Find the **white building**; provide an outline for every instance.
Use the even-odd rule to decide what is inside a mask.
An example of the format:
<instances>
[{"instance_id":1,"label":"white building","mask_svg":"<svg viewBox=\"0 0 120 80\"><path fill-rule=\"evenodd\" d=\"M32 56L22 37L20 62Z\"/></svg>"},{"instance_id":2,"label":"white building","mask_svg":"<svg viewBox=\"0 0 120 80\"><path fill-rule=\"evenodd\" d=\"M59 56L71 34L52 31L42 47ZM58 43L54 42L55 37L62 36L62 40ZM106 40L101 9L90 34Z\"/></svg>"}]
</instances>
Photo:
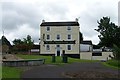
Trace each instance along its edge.
<instances>
[{"instance_id":1,"label":"white building","mask_svg":"<svg viewBox=\"0 0 120 80\"><path fill-rule=\"evenodd\" d=\"M64 54L69 56L71 57L75 57L80 58L80 48L79 43L80 45L79 36L79 23L76 21L59 22L45 22L44 19L40 26L40 41L41 39L40 46L40 54L43 55L50 55L61 56L64 52Z\"/></svg>"}]
</instances>

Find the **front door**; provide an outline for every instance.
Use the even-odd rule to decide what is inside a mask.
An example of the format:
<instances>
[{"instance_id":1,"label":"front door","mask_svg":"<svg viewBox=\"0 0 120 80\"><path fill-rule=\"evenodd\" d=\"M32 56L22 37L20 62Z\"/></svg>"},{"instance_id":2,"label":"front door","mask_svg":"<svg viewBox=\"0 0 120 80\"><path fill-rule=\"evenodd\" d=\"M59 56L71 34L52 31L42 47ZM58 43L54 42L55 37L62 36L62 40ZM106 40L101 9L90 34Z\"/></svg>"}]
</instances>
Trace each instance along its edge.
<instances>
[{"instance_id":1,"label":"front door","mask_svg":"<svg viewBox=\"0 0 120 80\"><path fill-rule=\"evenodd\" d=\"M60 51L60 45L56 45L56 56L61 56Z\"/></svg>"},{"instance_id":2,"label":"front door","mask_svg":"<svg viewBox=\"0 0 120 80\"><path fill-rule=\"evenodd\" d=\"M60 56L60 50L57 50L57 56Z\"/></svg>"}]
</instances>

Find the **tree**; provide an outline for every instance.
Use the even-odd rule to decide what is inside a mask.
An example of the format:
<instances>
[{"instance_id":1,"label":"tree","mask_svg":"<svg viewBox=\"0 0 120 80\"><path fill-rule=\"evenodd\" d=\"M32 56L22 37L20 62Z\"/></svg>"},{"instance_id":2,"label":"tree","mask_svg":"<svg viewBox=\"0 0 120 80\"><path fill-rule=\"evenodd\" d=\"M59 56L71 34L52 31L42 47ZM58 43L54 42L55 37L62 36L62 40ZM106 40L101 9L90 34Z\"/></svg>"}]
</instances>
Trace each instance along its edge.
<instances>
[{"instance_id":1,"label":"tree","mask_svg":"<svg viewBox=\"0 0 120 80\"><path fill-rule=\"evenodd\" d=\"M120 48L115 45L113 45L113 51L114 59L119 60L120 60Z\"/></svg>"},{"instance_id":2,"label":"tree","mask_svg":"<svg viewBox=\"0 0 120 80\"><path fill-rule=\"evenodd\" d=\"M13 40L14 47L13 48L14 52L15 50L18 51L29 51L30 54L30 51L34 43L32 40L31 36L29 35L28 34L26 38L23 38L23 40L19 39L17 39Z\"/></svg>"},{"instance_id":3,"label":"tree","mask_svg":"<svg viewBox=\"0 0 120 80\"><path fill-rule=\"evenodd\" d=\"M13 39L13 44L16 45L22 44L24 42L20 39L15 39L14 41Z\"/></svg>"},{"instance_id":4,"label":"tree","mask_svg":"<svg viewBox=\"0 0 120 80\"><path fill-rule=\"evenodd\" d=\"M83 41L83 35L80 31L79 33L80 43Z\"/></svg>"},{"instance_id":5,"label":"tree","mask_svg":"<svg viewBox=\"0 0 120 80\"><path fill-rule=\"evenodd\" d=\"M111 22L110 21L110 17L104 17L100 19L101 20L97 22L98 24L98 29L95 29L96 31L100 33L100 35L98 35L98 36L100 40L99 46L100 45L108 47L111 47L112 49L113 45L114 44L120 47L120 27L116 26L115 23Z\"/></svg>"}]
</instances>

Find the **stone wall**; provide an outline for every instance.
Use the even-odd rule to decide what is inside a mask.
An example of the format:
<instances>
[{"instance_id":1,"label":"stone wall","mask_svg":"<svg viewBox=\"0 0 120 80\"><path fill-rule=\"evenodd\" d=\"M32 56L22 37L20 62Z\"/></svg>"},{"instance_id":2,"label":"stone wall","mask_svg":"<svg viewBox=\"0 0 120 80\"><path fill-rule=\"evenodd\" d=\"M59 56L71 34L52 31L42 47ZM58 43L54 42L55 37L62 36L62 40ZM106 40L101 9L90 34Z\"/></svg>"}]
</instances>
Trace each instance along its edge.
<instances>
[{"instance_id":1,"label":"stone wall","mask_svg":"<svg viewBox=\"0 0 120 80\"><path fill-rule=\"evenodd\" d=\"M113 54L113 52L102 52L102 56L92 56L92 52L81 52L80 55L80 59L95 60L108 60L112 58L108 56L111 55L113 57L114 57Z\"/></svg>"}]
</instances>

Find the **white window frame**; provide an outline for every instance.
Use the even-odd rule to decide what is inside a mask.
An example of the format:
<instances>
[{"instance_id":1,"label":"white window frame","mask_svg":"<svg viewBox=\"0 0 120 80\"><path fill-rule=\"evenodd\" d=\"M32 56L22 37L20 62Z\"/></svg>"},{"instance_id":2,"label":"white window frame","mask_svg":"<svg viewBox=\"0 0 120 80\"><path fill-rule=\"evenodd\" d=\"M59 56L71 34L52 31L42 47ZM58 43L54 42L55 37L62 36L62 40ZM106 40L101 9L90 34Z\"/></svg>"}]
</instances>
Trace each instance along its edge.
<instances>
[{"instance_id":1,"label":"white window frame","mask_svg":"<svg viewBox=\"0 0 120 80\"><path fill-rule=\"evenodd\" d=\"M60 40L61 38L60 34L58 34L56 36L57 41L58 40ZM58 39L58 35L59 35L59 39Z\"/></svg>"},{"instance_id":2,"label":"white window frame","mask_svg":"<svg viewBox=\"0 0 120 80\"><path fill-rule=\"evenodd\" d=\"M71 26L67 26L67 31L71 31L72 29L72 27Z\"/></svg>"},{"instance_id":3,"label":"white window frame","mask_svg":"<svg viewBox=\"0 0 120 80\"><path fill-rule=\"evenodd\" d=\"M46 28L46 32L47 31L50 31L50 27L48 25ZM48 29L49 27L49 30Z\"/></svg>"},{"instance_id":4,"label":"white window frame","mask_svg":"<svg viewBox=\"0 0 120 80\"><path fill-rule=\"evenodd\" d=\"M68 50L70 51L71 50L72 50L72 46L73 45L68 44L67 46L67 50ZM69 45L71 46L71 49L70 50L68 48Z\"/></svg>"},{"instance_id":5,"label":"white window frame","mask_svg":"<svg viewBox=\"0 0 120 80\"><path fill-rule=\"evenodd\" d=\"M60 44L58 44L56 46L57 49L58 45L59 45L60 48Z\"/></svg>"},{"instance_id":6,"label":"white window frame","mask_svg":"<svg viewBox=\"0 0 120 80\"><path fill-rule=\"evenodd\" d=\"M50 39L50 35L48 34L46 35L46 39L49 40L51 40ZM48 38L48 35L49 35L49 39Z\"/></svg>"},{"instance_id":7,"label":"white window frame","mask_svg":"<svg viewBox=\"0 0 120 80\"><path fill-rule=\"evenodd\" d=\"M50 45L47 45L46 46L46 50L49 51L50 49ZM49 48L47 47L49 46Z\"/></svg>"},{"instance_id":8,"label":"white window frame","mask_svg":"<svg viewBox=\"0 0 120 80\"><path fill-rule=\"evenodd\" d=\"M67 37L68 40L71 40L72 39L72 35L70 34L68 34ZM70 35L70 39L68 39L68 35Z\"/></svg>"}]
</instances>

